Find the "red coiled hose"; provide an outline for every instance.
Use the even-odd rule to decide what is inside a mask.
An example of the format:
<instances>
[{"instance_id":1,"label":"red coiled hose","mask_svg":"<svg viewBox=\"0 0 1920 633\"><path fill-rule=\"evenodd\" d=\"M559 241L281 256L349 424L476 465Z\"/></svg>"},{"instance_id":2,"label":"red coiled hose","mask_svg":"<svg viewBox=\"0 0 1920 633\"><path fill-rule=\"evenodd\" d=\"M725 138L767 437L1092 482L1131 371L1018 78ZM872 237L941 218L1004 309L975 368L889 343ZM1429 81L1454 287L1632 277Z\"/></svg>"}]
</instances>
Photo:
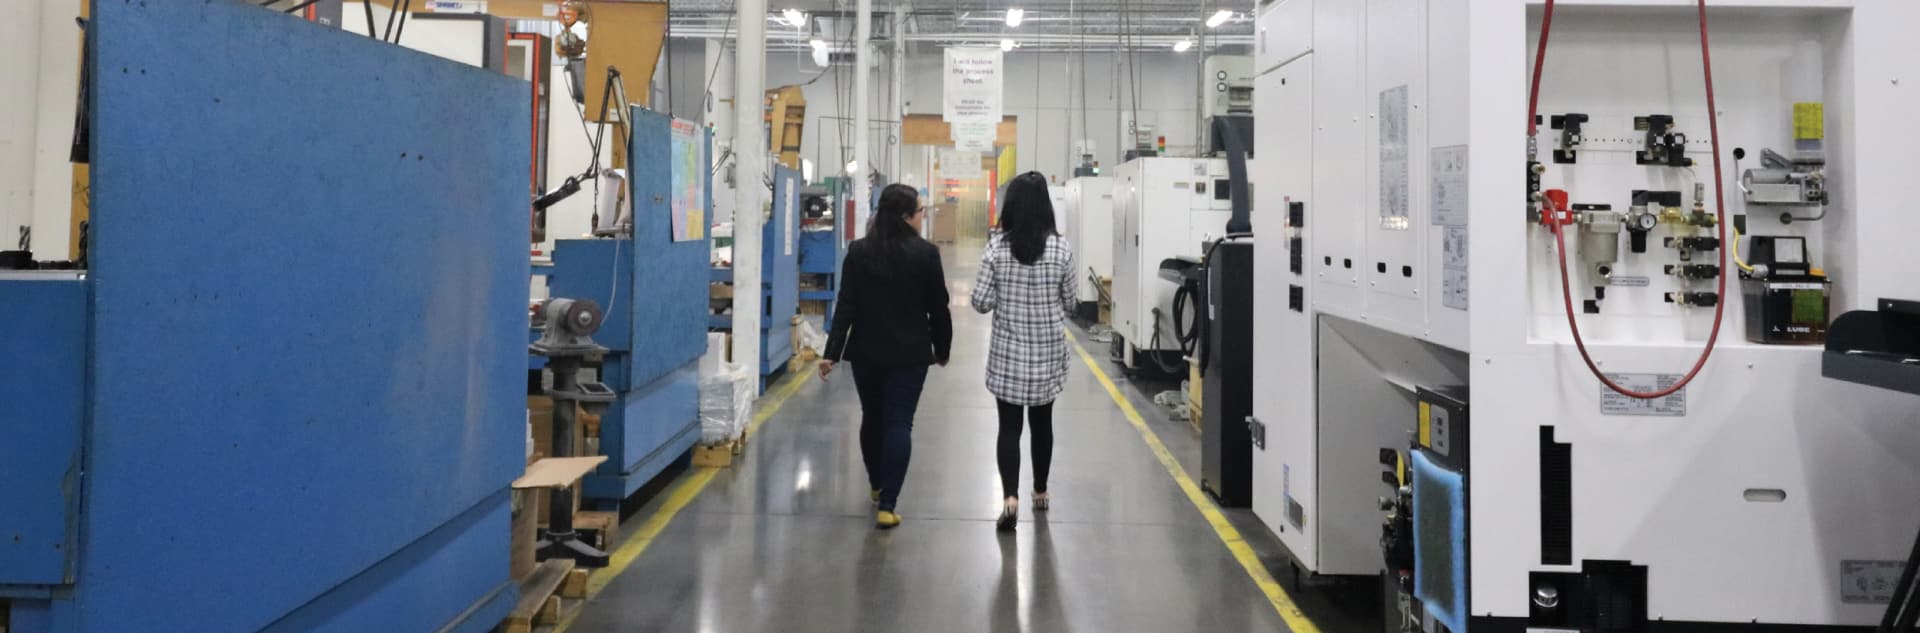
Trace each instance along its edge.
<instances>
[{"instance_id":1,"label":"red coiled hose","mask_svg":"<svg viewBox=\"0 0 1920 633\"><path fill-rule=\"evenodd\" d=\"M1725 249L1716 250L1720 272L1717 278L1717 297L1712 328L1704 349L1690 370L1674 384L1656 391L1642 392L1625 388L1606 376L1595 363L1585 345L1572 303L1562 224L1556 221L1549 223L1556 243L1565 314L1576 346L1585 365L1606 387L1620 394L1639 399L1658 399L1679 391L1692 381L1707 363L1716 345L1724 317L1728 268L1725 261ZM1703 67L1713 155L1714 185L1716 201L1716 230L1722 244L1727 244L1725 211L1720 144L1717 128L1717 112L1712 74L1706 10L1706 0L1698 0L1698 16ZM1528 136L1530 140L1537 132L1537 109L1540 85L1554 8L1555 0L1545 0L1543 17L1529 99L1528 114ZM1560 212L1549 198L1542 197L1549 218Z\"/></svg>"}]
</instances>

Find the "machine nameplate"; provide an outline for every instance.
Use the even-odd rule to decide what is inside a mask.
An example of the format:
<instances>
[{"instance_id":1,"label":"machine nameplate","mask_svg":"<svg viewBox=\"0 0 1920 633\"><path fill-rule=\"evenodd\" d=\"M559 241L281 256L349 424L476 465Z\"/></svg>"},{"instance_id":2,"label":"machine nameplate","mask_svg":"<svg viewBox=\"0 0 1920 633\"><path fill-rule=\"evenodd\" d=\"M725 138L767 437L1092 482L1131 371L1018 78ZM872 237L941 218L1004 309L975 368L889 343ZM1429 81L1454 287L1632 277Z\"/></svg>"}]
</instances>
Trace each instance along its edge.
<instances>
[{"instance_id":1,"label":"machine nameplate","mask_svg":"<svg viewBox=\"0 0 1920 633\"><path fill-rule=\"evenodd\" d=\"M1442 302L1445 307L1463 310L1469 309L1469 295L1468 291L1469 277L1468 272L1463 269L1448 268L1444 270Z\"/></svg>"},{"instance_id":2,"label":"machine nameplate","mask_svg":"<svg viewBox=\"0 0 1920 633\"><path fill-rule=\"evenodd\" d=\"M1885 604L1890 603L1905 563L1897 560L1843 560L1840 564L1840 601L1845 604Z\"/></svg>"},{"instance_id":3,"label":"machine nameplate","mask_svg":"<svg viewBox=\"0 0 1920 633\"><path fill-rule=\"evenodd\" d=\"M1404 84L1380 92L1378 97L1379 117L1379 199L1380 227L1385 230L1406 230L1410 207L1409 158L1409 88Z\"/></svg>"},{"instance_id":4,"label":"machine nameplate","mask_svg":"<svg viewBox=\"0 0 1920 633\"><path fill-rule=\"evenodd\" d=\"M1622 416L1684 417L1686 413L1686 388L1682 389L1670 395L1654 400L1636 398L1617 393L1603 385L1596 385L1600 393L1600 411L1602 415ZM1644 392L1663 389L1676 383L1682 376L1675 374L1631 374L1611 373L1609 378L1629 390Z\"/></svg>"},{"instance_id":5,"label":"machine nameplate","mask_svg":"<svg viewBox=\"0 0 1920 633\"><path fill-rule=\"evenodd\" d=\"M1649 277L1645 276L1631 275L1615 275L1608 278L1608 285L1618 287L1646 287L1650 286L1651 281Z\"/></svg>"},{"instance_id":6,"label":"machine nameplate","mask_svg":"<svg viewBox=\"0 0 1920 633\"><path fill-rule=\"evenodd\" d=\"M1468 181L1467 177L1468 151L1465 145L1436 147L1431 152L1430 166L1431 176L1431 224L1436 225L1463 227L1468 224Z\"/></svg>"}]
</instances>

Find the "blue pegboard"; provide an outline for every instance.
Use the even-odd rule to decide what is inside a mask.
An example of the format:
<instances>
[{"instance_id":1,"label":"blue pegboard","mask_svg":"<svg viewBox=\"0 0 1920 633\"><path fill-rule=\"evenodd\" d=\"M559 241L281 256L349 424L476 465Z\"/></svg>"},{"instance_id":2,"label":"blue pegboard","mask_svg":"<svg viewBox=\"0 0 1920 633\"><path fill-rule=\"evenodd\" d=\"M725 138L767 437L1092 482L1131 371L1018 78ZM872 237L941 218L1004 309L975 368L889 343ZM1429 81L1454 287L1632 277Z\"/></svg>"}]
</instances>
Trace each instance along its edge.
<instances>
[{"instance_id":1,"label":"blue pegboard","mask_svg":"<svg viewBox=\"0 0 1920 633\"><path fill-rule=\"evenodd\" d=\"M10 594L6 585L60 585L70 583L76 540L87 345L86 282L67 276L28 275L38 279L0 280L0 345L0 364L8 378L0 379L0 401L6 410L0 429L0 505L0 565L0 597Z\"/></svg>"},{"instance_id":2,"label":"blue pegboard","mask_svg":"<svg viewBox=\"0 0 1920 633\"><path fill-rule=\"evenodd\" d=\"M80 631L172 630L255 631L299 612L326 629L486 613L506 588L506 531L472 531L486 547L436 547L430 536L471 516L495 516L502 492L524 466L525 232L529 138L518 133L530 114L523 82L231 0L147 2L95 2L92 27L93 395L81 566L72 604ZM300 612L347 587L368 587L367 604L407 603L413 615Z\"/></svg>"}]
</instances>

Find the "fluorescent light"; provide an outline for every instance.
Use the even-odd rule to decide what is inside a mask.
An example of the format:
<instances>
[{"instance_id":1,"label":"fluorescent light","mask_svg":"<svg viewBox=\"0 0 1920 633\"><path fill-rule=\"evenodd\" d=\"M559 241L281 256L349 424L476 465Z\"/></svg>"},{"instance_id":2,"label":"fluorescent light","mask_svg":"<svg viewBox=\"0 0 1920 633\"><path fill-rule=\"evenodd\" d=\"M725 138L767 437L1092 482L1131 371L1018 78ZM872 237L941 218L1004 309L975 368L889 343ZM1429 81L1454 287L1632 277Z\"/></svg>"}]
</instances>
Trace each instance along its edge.
<instances>
[{"instance_id":1,"label":"fluorescent light","mask_svg":"<svg viewBox=\"0 0 1920 633\"><path fill-rule=\"evenodd\" d=\"M810 46L814 49L823 51L827 49L827 43L825 40L818 38L814 38L809 41Z\"/></svg>"},{"instance_id":2,"label":"fluorescent light","mask_svg":"<svg viewBox=\"0 0 1920 633\"><path fill-rule=\"evenodd\" d=\"M1002 39L1000 45L1000 47L1003 52L1011 52L1017 45L1015 41L1011 39Z\"/></svg>"},{"instance_id":3,"label":"fluorescent light","mask_svg":"<svg viewBox=\"0 0 1920 633\"><path fill-rule=\"evenodd\" d=\"M1206 20L1205 25L1209 28L1216 28L1226 23L1234 17L1234 12L1230 10L1220 10Z\"/></svg>"},{"instance_id":4,"label":"fluorescent light","mask_svg":"<svg viewBox=\"0 0 1920 633\"><path fill-rule=\"evenodd\" d=\"M1172 49L1175 52L1185 52L1191 49L1193 44L1191 40L1182 40L1173 44Z\"/></svg>"},{"instance_id":5,"label":"fluorescent light","mask_svg":"<svg viewBox=\"0 0 1920 633\"><path fill-rule=\"evenodd\" d=\"M788 8L783 11L783 15L786 22L790 25L796 27L802 27L806 25L808 16L804 13L794 8Z\"/></svg>"},{"instance_id":6,"label":"fluorescent light","mask_svg":"<svg viewBox=\"0 0 1920 633\"><path fill-rule=\"evenodd\" d=\"M859 171L857 161L849 161L846 165L846 171L849 176L857 175Z\"/></svg>"},{"instance_id":7,"label":"fluorescent light","mask_svg":"<svg viewBox=\"0 0 1920 633\"><path fill-rule=\"evenodd\" d=\"M1017 8L1010 8L1006 10L1005 22L1008 27L1018 27L1023 22L1024 16L1024 10Z\"/></svg>"}]
</instances>

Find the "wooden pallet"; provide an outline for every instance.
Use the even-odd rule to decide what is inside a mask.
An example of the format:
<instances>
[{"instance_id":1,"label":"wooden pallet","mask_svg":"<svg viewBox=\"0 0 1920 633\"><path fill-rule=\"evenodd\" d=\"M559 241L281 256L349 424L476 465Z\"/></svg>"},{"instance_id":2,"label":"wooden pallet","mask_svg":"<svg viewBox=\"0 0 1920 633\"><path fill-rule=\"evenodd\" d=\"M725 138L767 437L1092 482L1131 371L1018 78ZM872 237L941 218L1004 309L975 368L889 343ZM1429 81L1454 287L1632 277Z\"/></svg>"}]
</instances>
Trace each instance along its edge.
<instances>
[{"instance_id":1,"label":"wooden pallet","mask_svg":"<svg viewBox=\"0 0 1920 633\"><path fill-rule=\"evenodd\" d=\"M519 600L499 629L505 633L530 633L535 625L548 626L558 623L560 612L560 590L575 570L575 561L555 558L543 562L520 584L521 594Z\"/></svg>"},{"instance_id":2,"label":"wooden pallet","mask_svg":"<svg viewBox=\"0 0 1920 633\"><path fill-rule=\"evenodd\" d=\"M743 447L738 440L730 440L718 444L696 446L693 450L692 460L695 467L704 468L723 468L730 467L739 451Z\"/></svg>"},{"instance_id":3,"label":"wooden pallet","mask_svg":"<svg viewBox=\"0 0 1920 633\"><path fill-rule=\"evenodd\" d=\"M701 468L724 468L729 467L743 454L748 442L748 433L743 430L740 435L727 441L711 445L698 445L694 447L692 455L693 466Z\"/></svg>"},{"instance_id":4,"label":"wooden pallet","mask_svg":"<svg viewBox=\"0 0 1920 633\"><path fill-rule=\"evenodd\" d=\"M618 512L586 511L576 512L573 524L576 530L586 530L598 535L598 542L593 544L604 551L611 551L618 542L619 516Z\"/></svg>"}]
</instances>

